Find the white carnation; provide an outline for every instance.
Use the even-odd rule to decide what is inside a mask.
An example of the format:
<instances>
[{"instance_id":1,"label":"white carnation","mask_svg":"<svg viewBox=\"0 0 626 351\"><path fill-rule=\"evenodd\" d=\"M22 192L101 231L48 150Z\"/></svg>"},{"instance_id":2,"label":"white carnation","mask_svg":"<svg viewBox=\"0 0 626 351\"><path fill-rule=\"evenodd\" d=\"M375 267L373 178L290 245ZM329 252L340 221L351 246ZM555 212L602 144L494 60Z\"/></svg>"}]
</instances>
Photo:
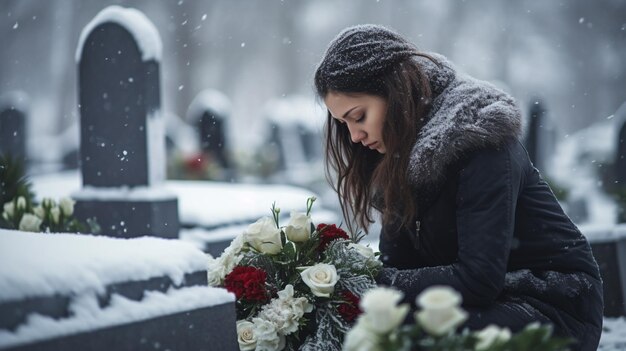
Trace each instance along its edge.
<instances>
[{"instance_id":1,"label":"white carnation","mask_svg":"<svg viewBox=\"0 0 626 351\"><path fill-rule=\"evenodd\" d=\"M274 323L271 322L262 318L253 318L254 328L254 333L256 337L257 341L256 351L274 351L281 350L285 347L286 341L285 336L279 333Z\"/></svg>"},{"instance_id":2,"label":"white carnation","mask_svg":"<svg viewBox=\"0 0 626 351\"><path fill-rule=\"evenodd\" d=\"M293 287L290 283L282 290L278 292L278 298L271 300L269 304L264 305L261 311L259 312L258 317L271 322L275 325L278 332L287 335L297 331L299 328L299 321L305 313L311 312L313 307L306 298L302 297L298 298L293 298L294 291Z\"/></svg>"}]
</instances>

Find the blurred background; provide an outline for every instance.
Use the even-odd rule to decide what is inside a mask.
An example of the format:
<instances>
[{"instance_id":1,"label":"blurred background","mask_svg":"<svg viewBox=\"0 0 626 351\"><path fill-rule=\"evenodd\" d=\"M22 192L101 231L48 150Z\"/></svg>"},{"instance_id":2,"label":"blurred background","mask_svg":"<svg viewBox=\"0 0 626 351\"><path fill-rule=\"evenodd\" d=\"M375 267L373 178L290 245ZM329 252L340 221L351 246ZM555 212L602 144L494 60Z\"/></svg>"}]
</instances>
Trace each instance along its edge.
<instances>
[{"instance_id":1,"label":"blurred background","mask_svg":"<svg viewBox=\"0 0 626 351\"><path fill-rule=\"evenodd\" d=\"M616 221L620 208L610 195L619 193L612 184L619 184L615 169L620 154L618 135L626 110L620 108L626 99L626 0L516 1L476 0L415 1L411 0L313 1L277 0L255 1L223 0L207 1L0 0L0 95L18 102L26 109L26 157L34 174L76 168L79 139L77 96L77 68L75 53L81 31L101 9L111 4L139 9L156 25L163 44L161 67L161 108L167 120L169 178L212 179L239 182L286 182L306 186L324 194L328 189L321 171L321 130L325 113L313 96L312 77L328 43L344 27L367 22L388 25L416 43L421 50L443 53L466 73L491 82L515 96L524 113L526 131L536 146L528 146L537 166L544 171L561 198L568 201L569 210L582 221ZM220 114L218 131L202 129L203 108L210 108L211 123L214 127ZM592 189L600 194L597 204L581 198ZM203 133L219 134L219 146L201 138ZM537 132L531 136L531 115L536 117ZM595 207L612 215L593 215Z\"/></svg>"}]
</instances>

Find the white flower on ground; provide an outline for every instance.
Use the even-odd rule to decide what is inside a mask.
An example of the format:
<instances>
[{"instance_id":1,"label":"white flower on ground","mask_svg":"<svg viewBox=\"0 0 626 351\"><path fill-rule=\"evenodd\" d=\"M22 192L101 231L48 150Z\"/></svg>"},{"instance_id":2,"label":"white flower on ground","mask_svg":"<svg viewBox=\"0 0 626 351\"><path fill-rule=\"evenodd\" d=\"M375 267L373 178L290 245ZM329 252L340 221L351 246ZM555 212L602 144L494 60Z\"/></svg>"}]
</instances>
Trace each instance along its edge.
<instances>
[{"instance_id":1,"label":"white flower on ground","mask_svg":"<svg viewBox=\"0 0 626 351\"><path fill-rule=\"evenodd\" d=\"M274 351L281 350L285 347L286 341L285 336L278 332L275 325L271 322L261 318L253 318L254 328L254 333L256 337L257 341L256 351Z\"/></svg>"},{"instance_id":2,"label":"white flower on ground","mask_svg":"<svg viewBox=\"0 0 626 351\"><path fill-rule=\"evenodd\" d=\"M42 221L41 219L34 215L29 213L25 213L22 217L19 224L19 229L20 231L24 231L39 232Z\"/></svg>"},{"instance_id":3,"label":"white flower on ground","mask_svg":"<svg viewBox=\"0 0 626 351\"><path fill-rule=\"evenodd\" d=\"M363 327L362 323L357 322L357 323L353 328L348 331L345 337L342 349L344 351L383 351L378 342L378 335Z\"/></svg>"},{"instance_id":4,"label":"white flower on ground","mask_svg":"<svg viewBox=\"0 0 626 351\"><path fill-rule=\"evenodd\" d=\"M363 323L364 327L372 332L379 334L384 334L389 332L399 326L405 318L409 310L408 304L397 305L402 300L403 294L396 290L389 288L379 287L366 292L361 299L360 306L364 313L359 319L359 323Z\"/></svg>"},{"instance_id":5,"label":"white flower on ground","mask_svg":"<svg viewBox=\"0 0 626 351\"><path fill-rule=\"evenodd\" d=\"M33 213L38 217L42 219L44 219L45 215L45 211L43 207L39 206L33 208Z\"/></svg>"},{"instance_id":6,"label":"white flower on ground","mask_svg":"<svg viewBox=\"0 0 626 351\"><path fill-rule=\"evenodd\" d=\"M64 216L68 217L72 215L74 210L75 201L67 197L65 197L60 200L59 205Z\"/></svg>"},{"instance_id":7,"label":"white flower on ground","mask_svg":"<svg viewBox=\"0 0 626 351\"><path fill-rule=\"evenodd\" d=\"M415 318L426 331L432 335L439 336L446 334L452 331L459 325L467 319L467 313L459 307L462 300L461 296L452 288L445 286L434 286L424 290L417 298L415 303L423 309L415 314Z\"/></svg>"},{"instance_id":8,"label":"white flower on ground","mask_svg":"<svg viewBox=\"0 0 626 351\"><path fill-rule=\"evenodd\" d=\"M242 351L250 351L255 350L257 341L254 332L254 323L244 320L239 320L236 324L237 333L238 337L239 349Z\"/></svg>"},{"instance_id":9,"label":"white flower on ground","mask_svg":"<svg viewBox=\"0 0 626 351\"><path fill-rule=\"evenodd\" d=\"M59 207L54 206L56 207L51 208L50 213L54 224L58 224L60 219L60 211Z\"/></svg>"},{"instance_id":10,"label":"white flower on ground","mask_svg":"<svg viewBox=\"0 0 626 351\"><path fill-rule=\"evenodd\" d=\"M18 210L22 210L26 209L26 201L24 197L23 196L19 196L17 200L17 208Z\"/></svg>"},{"instance_id":11,"label":"white flower on ground","mask_svg":"<svg viewBox=\"0 0 626 351\"><path fill-rule=\"evenodd\" d=\"M277 254L282 250L281 231L276 226L272 218L264 217L252 224L248 226L244 234L244 239L255 249L260 252L268 254Z\"/></svg>"},{"instance_id":12,"label":"white flower on ground","mask_svg":"<svg viewBox=\"0 0 626 351\"><path fill-rule=\"evenodd\" d=\"M278 298L271 300L269 304L264 305L261 311L259 312L258 317L271 322L275 325L278 332L284 335L288 335L299 330L299 321L304 314L312 311L313 307L305 297L294 298L294 290L292 285L288 284L284 289L278 292Z\"/></svg>"},{"instance_id":13,"label":"white flower on ground","mask_svg":"<svg viewBox=\"0 0 626 351\"><path fill-rule=\"evenodd\" d=\"M9 217L13 217L15 213L15 207L13 201L11 201L6 203L5 203L3 207L4 211Z\"/></svg>"},{"instance_id":14,"label":"white flower on ground","mask_svg":"<svg viewBox=\"0 0 626 351\"><path fill-rule=\"evenodd\" d=\"M478 339L478 343L476 344L475 349L479 351L481 350L485 350L489 348L496 343L503 343L507 341L511 338L511 331L507 328L499 328L498 326L491 324L480 331L475 333L475 335Z\"/></svg>"},{"instance_id":15,"label":"white flower on ground","mask_svg":"<svg viewBox=\"0 0 626 351\"><path fill-rule=\"evenodd\" d=\"M356 243L351 243L347 246L355 250L364 257L368 259L373 258L375 257L375 253L373 249L364 245Z\"/></svg>"},{"instance_id":16,"label":"white flower on ground","mask_svg":"<svg viewBox=\"0 0 626 351\"><path fill-rule=\"evenodd\" d=\"M288 224L284 227L285 234L290 241L297 242L302 242L306 241L310 239L312 222L309 216L304 213L292 211L290 215L290 220Z\"/></svg>"},{"instance_id":17,"label":"white flower on ground","mask_svg":"<svg viewBox=\"0 0 626 351\"><path fill-rule=\"evenodd\" d=\"M339 279L335 266L328 264L320 263L307 268L303 271L300 274L304 283L310 288L312 293L316 296L323 297L329 297L334 291L334 287Z\"/></svg>"}]
</instances>

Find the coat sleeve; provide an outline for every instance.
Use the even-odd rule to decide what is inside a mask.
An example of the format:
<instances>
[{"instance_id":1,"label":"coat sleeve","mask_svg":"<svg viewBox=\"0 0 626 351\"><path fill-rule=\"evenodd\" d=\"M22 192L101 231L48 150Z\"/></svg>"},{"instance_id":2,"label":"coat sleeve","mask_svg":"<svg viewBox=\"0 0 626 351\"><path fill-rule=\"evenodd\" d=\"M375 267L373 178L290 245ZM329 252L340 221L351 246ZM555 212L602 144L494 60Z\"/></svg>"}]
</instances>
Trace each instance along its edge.
<instances>
[{"instance_id":1,"label":"coat sleeve","mask_svg":"<svg viewBox=\"0 0 626 351\"><path fill-rule=\"evenodd\" d=\"M384 285L392 285L405 293L405 300L413 303L417 295L426 288L433 285L448 285L461 293L465 306L485 306L491 304L502 291L513 234L517 199L521 188L523 168L511 154L510 150L506 145L498 149L482 150L471 155L459 173L456 209L458 240L458 260L449 266L430 267L408 270L392 270L384 273L378 281Z\"/></svg>"}]
</instances>

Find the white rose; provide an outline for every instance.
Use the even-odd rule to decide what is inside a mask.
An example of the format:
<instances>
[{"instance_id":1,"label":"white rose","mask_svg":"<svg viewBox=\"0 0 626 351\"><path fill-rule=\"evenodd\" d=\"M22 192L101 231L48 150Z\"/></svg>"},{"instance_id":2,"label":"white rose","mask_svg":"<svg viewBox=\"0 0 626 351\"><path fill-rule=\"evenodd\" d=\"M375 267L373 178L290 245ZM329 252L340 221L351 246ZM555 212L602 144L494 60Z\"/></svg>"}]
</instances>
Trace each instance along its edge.
<instances>
[{"instance_id":1,"label":"white rose","mask_svg":"<svg viewBox=\"0 0 626 351\"><path fill-rule=\"evenodd\" d=\"M39 232L42 221L41 219L34 215L29 213L25 213L22 217L19 224L19 230L24 231Z\"/></svg>"},{"instance_id":2,"label":"white rose","mask_svg":"<svg viewBox=\"0 0 626 351\"><path fill-rule=\"evenodd\" d=\"M278 332L275 325L271 322L261 318L253 318L254 328L254 333L256 337L257 341L256 351L271 351L282 350L285 346L286 341L285 336L279 333Z\"/></svg>"},{"instance_id":3,"label":"white rose","mask_svg":"<svg viewBox=\"0 0 626 351\"><path fill-rule=\"evenodd\" d=\"M17 209L20 210L24 210L26 207L26 201L24 197L23 196L19 196L17 200Z\"/></svg>"},{"instance_id":4,"label":"white rose","mask_svg":"<svg viewBox=\"0 0 626 351\"><path fill-rule=\"evenodd\" d=\"M74 211L74 209L75 201L69 198L65 197L60 200L59 205L64 216L68 217L72 215Z\"/></svg>"},{"instance_id":5,"label":"white rose","mask_svg":"<svg viewBox=\"0 0 626 351\"><path fill-rule=\"evenodd\" d=\"M59 207L54 206L50 211L50 215L51 213L53 223L57 224L59 223L60 215L60 211Z\"/></svg>"},{"instance_id":6,"label":"white rose","mask_svg":"<svg viewBox=\"0 0 626 351\"><path fill-rule=\"evenodd\" d=\"M350 243L347 247L354 249L360 254L367 259L369 259L375 257L375 254L373 249L367 246L361 245L363 244L354 243Z\"/></svg>"},{"instance_id":7,"label":"white rose","mask_svg":"<svg viewBox=\"0 0 626 351\"><path fill-rule=\"evenodd\" d=\"M455 329L459 325L467 319L467 313L458 307L447 307L449 308L437 309L425 309L415 314L415 318L422 326L430 335L441 336Z\"/></svg>"},{"instance_id":8,"label":"white rose","mask_svg":"<svg viewBox=\"0 0 626 351\"><path fill-rule=\"evenodd\" d=\"M245 320L237 321L236 326L238 338L239 348L242 351L248 351L255 350L256 346L256 338L254 332L254 324L251 322Z\"/></svg>"},{"instance_id":9,"label":"white rose","mask_svg":"<svg viewBox=\"0 0 626 351\"><path fill-rule=\"evenodd\" d=\"M423 291L416 299L416 304L422 308L427 309L433 309L453 307L460 306L462 299L460 294L453 289L447 286L431 286Z\"/></svg>"},{"instance_id":10,"label":"white rose","mask_svg":"<svg viewBox=\"0 0 626 351\"><path fill-rule=\"evenodd\" d=\"M282 250L281 231L276 226L272 218L264 217L254 223L249 225L245 233L245 241L249 243L254 248L262 253L271 254L277 254Z\"/></svg>"},{"instance_id":11,"label":"white rose","mask_svg":"<svg viewBox=\"0 0 626 351\"><path fill-rule=\"evenodd\" d=\"M366 292L361 299L360 306L364 313L361 317L362 322L367 329L378 334L385 334L397 327L403 322L409 310L408 304L397 305L402 300L403 294L396 290L389 288L379 287Z\"/></svg>"},{"instance_id":12,"label":"white rose","mask_svg":"<svg viewBox=\"0 0 626 351\"><path fill-rule=\"evenodd\" d=\"M475 347L476 350L485 350L492 346L495 343L502 343L508 341L511 337L511 331L507 328L501 328L493 324L474 334L478 338L478 342Z\"/></svg>"},{"instance_id":13,"label":"white rose","mask_svg":"<svg viewBox=\"0 0 626 351\"><path fill-rule=\"evenodd\" d=\"M440 336L452 331L459 325L467 319L467 313L459 307L462 301L461 295L451 288L446 286L433 286L426 289L417 297L416 303L423 309L415 314L415 318L430 335Z\"/></svg>"},{"instance_id":14,"label":"white rose","mask_svg":"<svg viewBox=\"0 0 626 351\"><path fill-rule=\"evenodd\" d=\"M300 274L304 283L310 288L312 293L316 296L323 297L329 297L334 290L334 286L338 282L339 278L335 267L329 264L319 263L304 270Z\"/></svg>"},{"instance_id":15,"label":"white rose","mask_svg":"<svg viewBox=\"0 0 626 351\"><path fill-rule=\"evenodd\" d=\"M5 203L3 207L5 213L7 213L9 217L13 217L15 213L15 207L13 201L12 201Z\"/></svg>"},{"instance_id":16,"label":"white rose","mask_svg":"<svg viewBox=\"0 0 626 351\"><path fill-rule=\"evenodd\" d=\"M303 242L309 240L311 233L311 228L312 222L309 216L303 213L292 211L290 215L290 220L287 226L284 228L285 234L290 241L297 242Z\"/></svg>"},{"instance_id":17,"label":"white rose","mask_svg":"<svg viewBox=\"0 0 626 351\"><path fill-rule=\"evenodd\" d=\"M42 219L45 217L45 211L43 207L39 206L33 208L33 213L38 217Z\"/></svg>"},{"instance_id":18,"label":"white rose","mask_svg":"<svg viewBox=\"0 0 626 351\"><path fill-rule=\"evenodd\" d=\"M345 336L344 343L342 349L344 351L361 351L365 350L370 351L383 351L378 343L378 339L377 335L373 333L369 330L363 327L361 324L357 322L357 325L348 331L348 332Z\"/></svg>"}]
</instances>

